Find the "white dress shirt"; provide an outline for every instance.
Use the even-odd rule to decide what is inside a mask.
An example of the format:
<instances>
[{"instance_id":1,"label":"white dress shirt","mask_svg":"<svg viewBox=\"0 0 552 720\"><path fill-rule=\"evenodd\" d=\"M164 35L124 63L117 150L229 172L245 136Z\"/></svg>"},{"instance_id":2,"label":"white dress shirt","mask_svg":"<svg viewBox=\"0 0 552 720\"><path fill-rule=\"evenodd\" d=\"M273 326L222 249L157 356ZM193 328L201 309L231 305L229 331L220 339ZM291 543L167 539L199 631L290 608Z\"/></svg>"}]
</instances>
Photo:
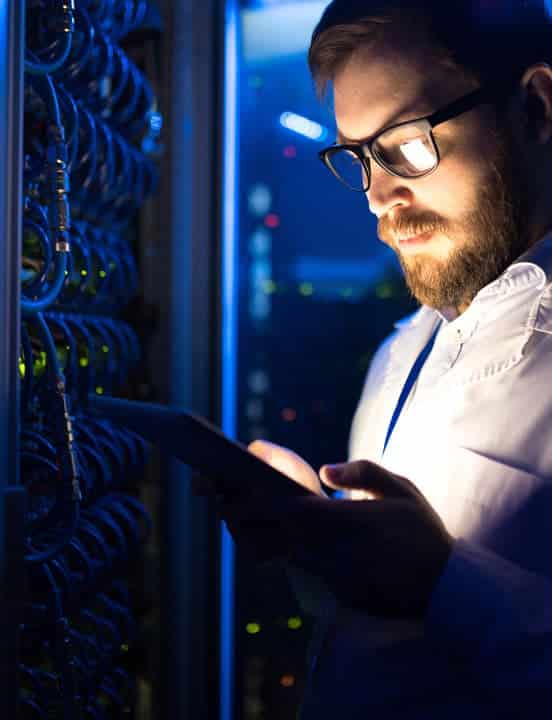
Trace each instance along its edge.
<instances>
[{"instance_id":1,"label":"white dress shirt","mask_svg":"<svg viewBox=\"0 0 552 720\"><path fill-rule=\"evenodd\" d=\"M301 718L308 720L340 717L347 720L487 718L552 718L552 238L550 234L510 266L498 279L481 290L466 311L455 319L425 307L396 325L396 332L383 343L372 362L352 427L349 460L368 459L410 479L422 491L455 539L452 554L433 594L429 614L423 623L387 620L339 609L314 669ZM434 346L403 409L385 452L384 440L397 400L411 367L438 323L442 322Z\"/></svg>"}]
</instances>

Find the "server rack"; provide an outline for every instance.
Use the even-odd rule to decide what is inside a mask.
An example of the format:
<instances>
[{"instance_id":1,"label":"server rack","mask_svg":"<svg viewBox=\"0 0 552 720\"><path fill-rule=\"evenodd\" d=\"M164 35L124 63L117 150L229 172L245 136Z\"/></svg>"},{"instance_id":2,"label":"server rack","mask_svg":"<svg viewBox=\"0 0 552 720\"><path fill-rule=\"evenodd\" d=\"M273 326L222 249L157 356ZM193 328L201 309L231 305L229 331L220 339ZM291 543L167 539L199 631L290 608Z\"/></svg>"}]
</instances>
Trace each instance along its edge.
<instances>
[{"instance_id":1,"label":"server rack","mask_svg":"<svg viewBox=\"0 0 552 720\"><path fill-rule=\"evenodd\" d=\"M147 399L184 404L220 422L221 407L217 389L221 380L219 285L221 255L221 228L217 218L221 210L217 194L221 158L215 151L220 132L218 96L222 82L220 44L223 40L223 4L214 0L200 5L187 0L156 3L167 24L161 43L141 57L144 65L157 66L160 71L156 89L168 120L164 132L165 155L161 158L157 199L142 210L135 228L143 306L157 305L158 321L142 365L152 378ZM7 717L19 718L18 636L23 600L30 596L24 587L25 491L19 481L20 384L29 364L22 371L20 320L20 298L23 201L23 75L25 44L25 2L10 0L0 10L2 49L1 87L4 106L0 120L3 152L0 171L0 206L3 227L0 242L0 315L3 327L0 361L0 454L4 471L0 483L1 649L1 703ZM219 528L206 502L190 496L187 470L158 457L147 471L158 483L155 499L158 503L156 522L162 529L158 545L166 550L161 560L160 620L162 641L153 655L160 661L148 719L171 717L219 717L218 550ZM81 9L92 12L115 3L92 0L68 2L56 3L78 14ZM78 701L71 708L66 704L56 717L76 717ZM118 7L133 6L136 18L147 2L129 0ZM34 12L41 9L41 0L28 0ZM146 393L147 382L135 386L134 393ZM53 327L59 318L46 318ZM60 709L64 701L63 692L58 699ZM78 403L71 412L79 412Z\"/></svg>"},{"instance_id":2,"label":"server rack","mask_svg":"<svg viewBox=\"0 0 552 720\"><path fill-rule=\"evenodd\" d=\"M2 608L0 619L0 701L8 717L16 717L17 691L18 626L20 621L19 600L22 589L22 559L24 494L19 485L19 391L17 379L17 368L20 337L19 320L20 293L19 274L21 251L21 224L22 206L18 180L22 175L23 61L24 35L24 8L18 0L9 0L0 6L0 101L2 105L0 113L0 141L3 151L0 156L0 320L3 335L0 344L0 473L0 592Z\"/></svg>"}]
</instances>

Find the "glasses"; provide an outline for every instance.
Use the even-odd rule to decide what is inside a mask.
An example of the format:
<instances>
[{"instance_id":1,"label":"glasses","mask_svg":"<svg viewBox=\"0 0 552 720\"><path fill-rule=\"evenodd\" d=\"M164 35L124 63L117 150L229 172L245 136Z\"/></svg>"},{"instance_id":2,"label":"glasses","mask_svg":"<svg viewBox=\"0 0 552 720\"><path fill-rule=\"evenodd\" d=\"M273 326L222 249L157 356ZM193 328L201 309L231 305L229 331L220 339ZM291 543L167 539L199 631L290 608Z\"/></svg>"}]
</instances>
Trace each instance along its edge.
<instances>
[{"instance_id":1,"label":"glasses","mask_svg":"<svg viewBox=\"0 0 552 720\"><path fill-rule=\"evenodd\" d=\"M320 159L336 178L353 191L365 192L369 189L371 180L371 159L391 175L404 178L421 178L435 171L440 161L439 150L432 132L433 128L466 112L483 103L493 101L496 93L486 88L480 88L460 98L430 115L417 119L400 123L384 129L368 140L359 144L335 144L318 152Z\"/></svg>"}]
</instances>

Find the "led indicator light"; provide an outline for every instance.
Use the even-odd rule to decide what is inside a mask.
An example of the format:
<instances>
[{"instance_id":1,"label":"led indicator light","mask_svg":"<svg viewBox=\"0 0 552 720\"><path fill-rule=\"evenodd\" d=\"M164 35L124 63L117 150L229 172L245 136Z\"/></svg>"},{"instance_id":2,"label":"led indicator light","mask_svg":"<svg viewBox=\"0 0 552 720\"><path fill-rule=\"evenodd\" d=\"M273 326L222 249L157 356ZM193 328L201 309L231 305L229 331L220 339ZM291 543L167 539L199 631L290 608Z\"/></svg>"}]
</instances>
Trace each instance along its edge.
<instances>
[{"instance_id":1,"label":"led indicator light","mask_svg":"<svg viewBox=\"0 0 552 720\"><path fill-rule=\"evenodd\" d=\"M279 216L273 213L271 213L265 216L264 223L269 229L274 229L280 226L280 220Z\"/></svg>"}]
</instances>

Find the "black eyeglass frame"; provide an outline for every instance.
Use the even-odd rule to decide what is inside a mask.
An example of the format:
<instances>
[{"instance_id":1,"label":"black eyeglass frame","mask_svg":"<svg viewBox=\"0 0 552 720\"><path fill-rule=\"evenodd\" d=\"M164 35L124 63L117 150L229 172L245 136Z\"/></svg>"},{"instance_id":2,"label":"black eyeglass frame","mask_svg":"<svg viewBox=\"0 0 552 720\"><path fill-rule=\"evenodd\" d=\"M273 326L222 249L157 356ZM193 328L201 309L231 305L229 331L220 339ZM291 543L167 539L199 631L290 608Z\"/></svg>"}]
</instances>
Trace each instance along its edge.
<instances>
[{"instance_id":1,"label":"black eyeglass frame","mask_svg":"<svg viewBox=\"0 0 552 720\"><path fill-rule=\"evenodd\" d=\"M380 167L393 176L411 179L417 179L431 174L438 168L441 159L438 147L432 132L435 127L473 109L479 105L488 102L494 102L503 92L503 87L492 90L487 87L481 87L467 94L429 115L395 124L381 130L371 138L362 143L346 144L334 144L317 152L320 160L341 183L354 192L367 192L371 183L371 173L370 160L376 162ZM373 149L374 145L383 134L406 125L419 125L420 129L425 132L431 143L436 156L436 162L434 167L417 175L404 175L389 168ZM332 155L344 150L353 153L360 161L364 169L367 179L367 186L362 188L353 187L342 178L332 165L331 160Z\"/></svg>"}]
</instances>

